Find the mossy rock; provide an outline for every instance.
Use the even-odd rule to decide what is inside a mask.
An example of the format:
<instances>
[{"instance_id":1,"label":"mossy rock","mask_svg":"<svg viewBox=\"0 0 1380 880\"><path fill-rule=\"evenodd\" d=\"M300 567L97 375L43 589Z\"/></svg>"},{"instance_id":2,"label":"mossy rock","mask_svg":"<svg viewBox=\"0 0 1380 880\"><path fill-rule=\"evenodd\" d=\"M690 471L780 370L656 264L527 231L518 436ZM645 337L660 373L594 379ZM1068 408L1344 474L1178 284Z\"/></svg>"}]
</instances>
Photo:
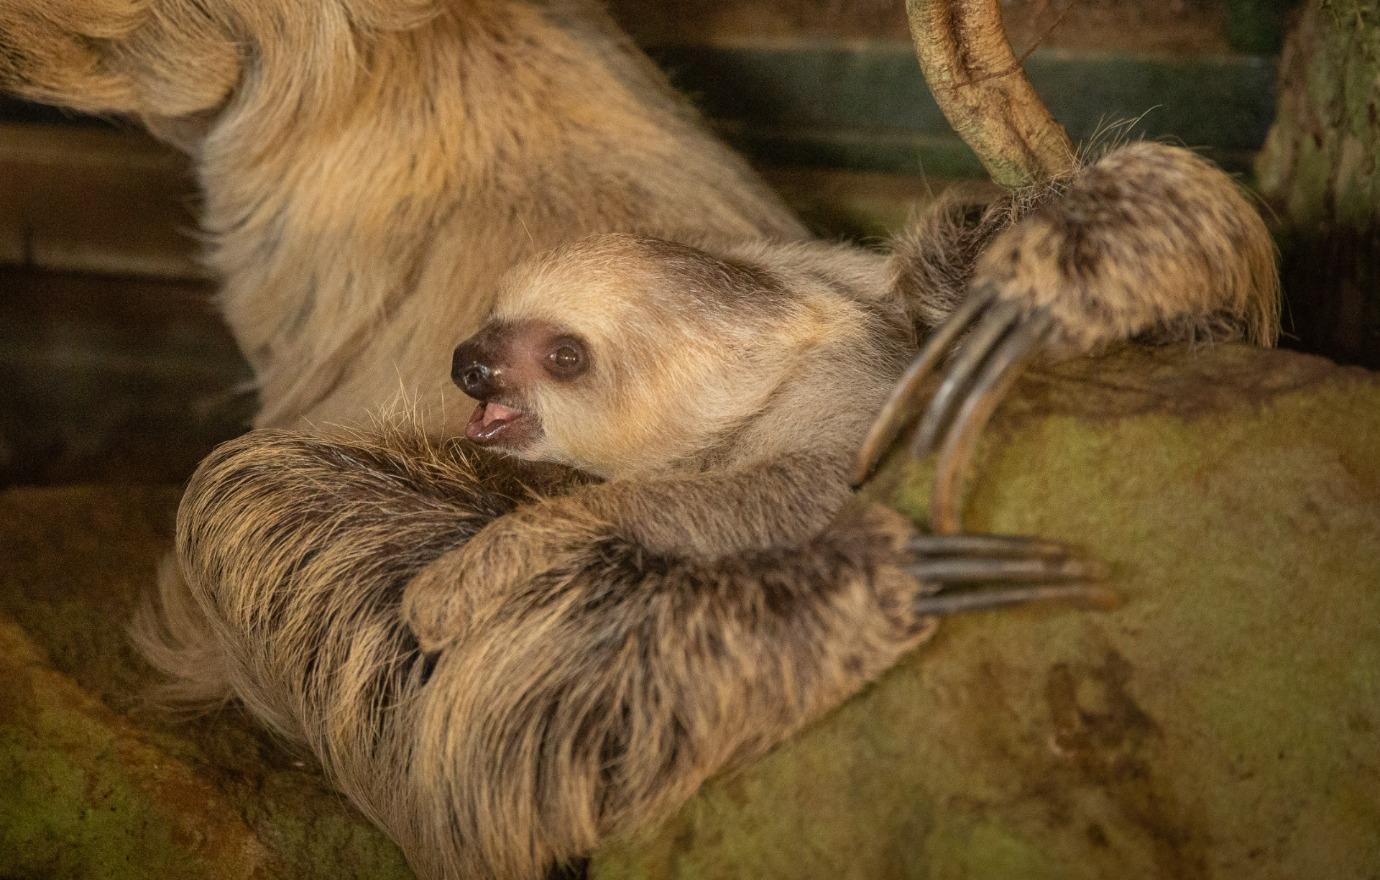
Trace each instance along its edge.
<instances>
[{"instance_id":1,"label":"mossy rock","mask_svg":"<svg viewBox=\"0 0 1380 880\"><path fill-rule=\"evenodd\" d=\"M193 721L170 718L150 708L143 697L153 680L129 644L125 628L138 602L153 585L158 562L171 545L171 527L179 492L172 488L102 488L13 489L0 495L0 802L0 877L12 880L48 878L222 880L241 878L412 878L397 848L330 789L308 759L273 741L233 707Z\"/></svg>"},{"instance_id":2,"label":"mossy rock","mask_svg":"<svg viewBox=\"0 0 1380 880\"><path fill-rule=\"evenodd\" d=\"M948 620L936 638L842 709L752 766L717 780L661 827L601 852L591 874L599 880L630 878L1012 878L1374 878L1380 875L1380 376L1299 355L1221 347L1137 352L1040 371L1026 380L985 443L966 525L973 530L1037 534L1074 542L1111 564L1123 606L1105 614L1047 607ZM873 490L920 517L924 514L929 470L894 460Z\"/></svg>"},{"instance_id":3,"label":"mossy rock","mask_svg":"<svg viewBox=\"0 0 1380 880\"><path fill-rule=\"evenodd\" d=\"M1103 614L1052 607L949 620L936 638L873 687L761 761L719 779L663 824L596 854L594 878L1376 877L1380 868L1380 376L1303 356L1226 347L1133 352L1036 371L1024 382L989 434L972 491L969 524L974 529L1042 534L1073 541L1112 564L1124 605ZM408 877L397 850L330 791L308 760L261 734L233 708L191 723L166 718L140 703L149 675L126 642L124 628L168 544L176 489L85 488L11 489L0 500L0 878ZM924 512L927 466L896 460L870 490L920 516Z\"/></svg>"}]
</instances>

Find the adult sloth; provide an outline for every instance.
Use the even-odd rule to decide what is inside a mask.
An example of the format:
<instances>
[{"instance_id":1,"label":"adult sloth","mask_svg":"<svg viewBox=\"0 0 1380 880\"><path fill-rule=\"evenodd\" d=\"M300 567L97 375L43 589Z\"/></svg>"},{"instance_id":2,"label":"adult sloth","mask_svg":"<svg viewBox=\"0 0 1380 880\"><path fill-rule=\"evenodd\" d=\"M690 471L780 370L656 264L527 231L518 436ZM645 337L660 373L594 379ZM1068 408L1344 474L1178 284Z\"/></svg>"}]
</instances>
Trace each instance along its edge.
<instances>
[{"instance_id":1,"label":"adult sloth","mask_svg":"<svg viewBox=\"0 0 1380 880\"><path fill-rule=\"evenodd\" d=\"M304 422L360 424L367 414L409 396L427 430L461 433L467 413L445 369L455 342L477 329L500 273L524 257L589 233L622 230L673 238L706 230L736 238L801 238L806 231L776 197L704 125L596 3L579 0L332 0L307 4L262 0L6 0L0 4L0 90L91 112L129 115L192 155L204 196L205 259L221 280L222 313L255 371L261 402L259 426L286 426Z\"/></svg>"}]
</instances>

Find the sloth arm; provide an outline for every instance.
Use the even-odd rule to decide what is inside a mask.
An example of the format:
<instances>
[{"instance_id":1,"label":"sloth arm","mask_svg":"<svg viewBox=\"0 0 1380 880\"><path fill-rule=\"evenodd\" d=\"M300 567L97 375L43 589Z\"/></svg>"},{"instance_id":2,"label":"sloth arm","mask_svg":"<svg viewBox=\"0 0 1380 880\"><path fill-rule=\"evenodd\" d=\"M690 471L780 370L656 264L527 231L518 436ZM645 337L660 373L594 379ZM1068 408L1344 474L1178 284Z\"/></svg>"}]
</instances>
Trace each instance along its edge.
<instances>
[{"instance_id":1,"label":"sloth arm","mask_svg":"<svg viewBox=\"0 0 1380 880\"><path fill-rule=\"evenodd\" d=\"M562 565L571 553L609 536L618 536L645 554L712 560L740 552L793 545L820 532L853 497L846 480L846 463L837 455L805 453L784 456L738 468L681 477L615 481L584 487L564 496L537 500L489 524L470 540L434 562L408 586L404 598L404 615L425 646L436 647L455 637L481 595L504 592L540 573Z\"/></svg>"},{"instance_id":2,"label":"sloth arm","mask_svg":"<svg viewBox=\"0 0 1380 880\"><path fill-rule=\"evenodd\" d=\"M1229 175L1191 150L1159 143L1135 142L1113 150L1049 187L1013 194L987 188L961 187L939 199L893 243L892 269L896 291L920 323L933 329L960 314L971 320L1010 304L1019 318L1047 315L1050 330L1042 348L1063 355L1091 353L1117 342L1134 339L1163 342L1197 339L1244 339L1256 344L1272 345L1278 334L1280 291L1273 240L1257 208ZM971 315L973 300L983 300L984 308Z\"/></svg>"},{"instance_id":3,"label":"sloth arm","mask_svg":"<svg viewBox=\"0 0 1380 880\"><path fill-rule=\"evenodd\" d=\"M983 427L1032 357L1090 354L1127 339L1155 342L1242 339L1260 345L1273 345L1279 330L1280 290L1273 240L1260 215L1231 178L1208 161L1183 148L1144 142L1122 146L1033 197L1034 207L1009 227L993 220L994 212L963 201L944 202L899 243L893 258L898 290L921 318L942 319L896 387L869 432L853 470L852 481L859 484L882 457L937 371L943 375L910 441L912 455L937 453L930 525L938 533L961 531L962 486ZM952 262L969 251L931 244L961 238L974 248L972 262ZM965 295L939 282L962 277Z\"/></svg>"},{"instance_id":4,"label":"sloth arm","mask_svg":"<svg viewBox=\"0 0 1380 880\"><path fill-rule=\"evenodd\" d=\"M237 33L230 11L187 0L10 0L0 5L0 89L31 99L65 105L85 112L133 114L159 129L158 121L189 117L219 108L239 81L243 62L243 34Z\"/></svg>"},{"instance_id":5,"label":"sloth arm","mask_svg":"<svg viewBox=\"0 0 1380 880\"><path fill-rule=\"evenodd\" d=\"M815 536L786 545L729 553L710 559L694 554L657 554L613 529L572 542L558 561L502 593L485 592L468 606L469 619L433 657L435 664L416 704L415 737L410 779L423 803L439 805L437 845L452 846L460 829L460 856L500 867L497 876L535 876L545 865L585 855L607 837L645 825L680 805L710 776L760 755L847 698L930 636L939 609L933 602L957 595L984 602L1003 592L1010 601L1097 598L1078 582L1096 574L1057 545L991 536L917 536L906 518L880 507L849 506ZM1007 584L973 590L939 590L972 582ZM456 876L482 875L468 863Z\"/></svg>"},{"instance_id":6,"label":"sloth arm","mask_svg":"<svg viewBox=\"0 0 1380 880\"><path fill-rule=\"evenodd\" d=\"M848 696L926 638L944 586L975 582L1073 581L1090 575L1059 548L1018 539L916 536L906 518L879 508L849 507L809 540L706 559L690 554L657 554L577 507L549 507L546 518L521 519L523 528L548 535L544 568L516 581L501 571L506 587L472 595L467 618L437 655L425 656L399 616L399 594L416 574L457 573L451 551L496 523L515 521L529 481L524 471L456 444L437 445L403 438L328 440L291 432L257 431L217 448L193 475L179 512L176 547L199 643L214 642L230 688L261 721L309 744L338 786L400 841L421 876L536 877L549 864L585 854L607 835L651 820L682 802L710 775L768 749Z\"/></svg>"},{"instance_id":7,"label":"sloth arm","mask_svg":"<svg viewBox=\"0 0 1380 880\"><path fill-rule=\"evenodd\" d=\"M482 876L475 863L497 867L496 876L536 876L545 865L585 855L607 836L651 822L688 798L712 774L761 754L853 693L925 639L932 626L909 605L922 591L902 565L909 526L904 519L873 508L846 517L813 540L794 547L738 554L711 561L650 556L624 539L609 537L577 547L560 565L473 609L473 625L442 652L415 708L416 740L431 746L414 752L411 779L420 801L443 808L429 820L439 829L436 845L457 847L457 857L472 860L456 876Z\"/></svg>"},{"instance_id":8,"label":"sloth arm","mask_svg":"<svg viewBox=\"0 0 1380 880\"><path fill-rule=\"evenodd\" d=\"M251 109L263 114L277 112L271 101L300 109L293 119L300 124L302 105L318 111L359 100L351 87L364 42L384 32L404 30L425 20L438 7L429 0L381 0L360 3L329 0L315 5L316 12L297 12L276 2L229 2L225 0L6 0L0 3L0 91L89 113L135 115L155 133L191 150L208 120L204 117L225 108L236 90L257 92ZM246 78L246 64L256 76Z\"/></svg>"}]
</instances>

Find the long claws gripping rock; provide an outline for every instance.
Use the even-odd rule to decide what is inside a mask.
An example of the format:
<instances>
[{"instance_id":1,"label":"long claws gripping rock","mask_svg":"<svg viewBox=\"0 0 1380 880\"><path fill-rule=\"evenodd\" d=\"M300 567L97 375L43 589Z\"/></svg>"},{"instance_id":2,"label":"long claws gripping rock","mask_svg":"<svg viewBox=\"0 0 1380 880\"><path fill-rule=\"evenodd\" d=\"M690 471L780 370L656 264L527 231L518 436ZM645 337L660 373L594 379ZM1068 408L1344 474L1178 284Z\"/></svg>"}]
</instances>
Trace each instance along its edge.
<instances>
[{"instance_id":1,"label":"long claws gripping rock","mask_svg":"<svg viewBox=\"0 0 1380 880\"><path fill-rule=\"evenodd\" d=\"M915 430L910 452L917 457L939 450L931 508L931 526L936 533L951 534L960 531L962 484L981 432L1031 355L1053 335L1053 319L1042 309L1030 311L1015 303L1002 301L989 289L975 292L927 342L902 377L871 428L858 456L853 477L855 486L864 482L911 412L924 382L966 330L972 327L969 337L959 344L946 375Z\"/></svg>"},{"instance_id":2,"label":"long claws gripping rock","mask_svg":"<svg viewBox=\"0 0 1380 880\"><path fill-rule=\"evenodd\" d=\"M1020 317L1020 307L1013 303L1000 303L989 307L968 338L956 351L952 363L913 435L911 443L911 453L917 457L922 457L934 449L940 434L950 423L953 412L960 406L975 374L980 371L989 353L1003 338L1006 332Z\"/></svg>"},{"instance_id":3,"label":"long claws gripping rock","mask_svg":"<svg viewBox=\"0 0 1380 880\"><path fill-rule=\"evenodd\" d=\"M998 343L987 348L982 357L982 366L969 386L940 446L930 505L932 530L941 533L955 533L961 529L962 481L968 470L977 445L977 439L1020 374L1021 369L1035 350L1050 337L1052 320L1045 312L1036 312L1022 322L1018 320ZM990 321L1001 317L994 313Z\"/></svg>"},{"instance_id":4,"label":"long claws gripping rock","mask_svg":"<svg viewBox=\"0 0 1380 880\"><path fill-rule=\"evenodd\" d=\"M915 601L914 610L921 615L940 616L1020 605L1053 602L1066 602L1104 609L1114 607L1119 601L1117 594L1100 583L1110 574L1103 564L1079 557L1072 548L1053 542L1013 536L959 534L955 535L919 535L908 541L907 550L915 557L906 569L930 590Z\"/></svg>"},{"instance_id":5,"label":"long claws gripping rock","mask_svg":"<svg viewBox=\"0 0 1380 880\"><path fill-rule=\"evenodd\" d=\"M865 482L912 412L913 401L923 384L952 345L981 314L996 295L991 290L979 293L975 292L931 335L900 379L871 426L858 455L852 482L855 487Z\"/></svg>"}]
</instances>

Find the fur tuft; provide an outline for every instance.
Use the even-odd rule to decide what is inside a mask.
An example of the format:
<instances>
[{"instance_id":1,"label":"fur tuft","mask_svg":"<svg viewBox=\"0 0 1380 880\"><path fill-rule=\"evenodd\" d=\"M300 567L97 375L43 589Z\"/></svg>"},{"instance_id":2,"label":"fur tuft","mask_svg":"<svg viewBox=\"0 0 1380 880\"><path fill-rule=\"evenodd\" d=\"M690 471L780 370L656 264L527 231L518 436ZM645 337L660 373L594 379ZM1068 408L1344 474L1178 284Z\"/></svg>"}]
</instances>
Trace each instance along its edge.
<instances>
[{"instance_id":1,"label":"fur tuft","mask_svg":"<svg viewBox=\"0 0 1380 880\"><path fill-rule=\"evenodd\" d=\"M934 327L973 289L988 289L1031 310L1043 309L1053 317L1059 336L1054 346L1069 354L1091 353L1117 341L1133 339L1154 342L1239 339L1260 345L1273 345L1278 337L1281 298L1275 247L1263 219L1235 182L1216 166L1184 148L1149 142L1114 143L1098 158L1051 184L1008 195L983 196L962 192L941 200L897 241L894 260L896 280L920 322Z\"/></svg>"},{"instance_id":2,"label":"fur tuft","mask_svg":"<svg viewBox=\"0 0 1380 880\"><path fill-rule=\"evenodd\" d=\"M188 595L169 595L165 608L203 608L213 625L190 627L202 640L194 652L196 682L222 682L261 722L312 749L334 784L398 841L421 877L525 880L588 852L603 839L653 820L685 801L713 772L761 753L862 686L930 632L926 622L907 609L918 584L899 567L905 520L879 511L853 515L804 546L709 559L649 555L615 525L592 520L584 509L548 505L520 536L526 565L519 578L505 558L476 573L486 559L454 553L523 500L530 476L466 447L395 434L385 440L334 441L261 430L219 448L193 476L179 514L177 546ZM400 617L403 589L420 575L457 584L463 574L485 587L467 594L467 610L441 651L425 653ZM185 640L153 648L171 670Z\"/></svg>"},{"instance_id":3,"label":"fur tuft","mask_svg":"<svg viewBox=\"0 0 1380 880\"><path fill-rule=\"evenodd\" d=\"M130 636L136 648L160 675L160 682L146 695L155 703L166 708L198 712L234 699L233 689L226 676L227 661L219 649L215 628L184 583L176 558L169 555L159 566L156 592L146 598L130 624Z\"/></svg>"}]
</instances>

